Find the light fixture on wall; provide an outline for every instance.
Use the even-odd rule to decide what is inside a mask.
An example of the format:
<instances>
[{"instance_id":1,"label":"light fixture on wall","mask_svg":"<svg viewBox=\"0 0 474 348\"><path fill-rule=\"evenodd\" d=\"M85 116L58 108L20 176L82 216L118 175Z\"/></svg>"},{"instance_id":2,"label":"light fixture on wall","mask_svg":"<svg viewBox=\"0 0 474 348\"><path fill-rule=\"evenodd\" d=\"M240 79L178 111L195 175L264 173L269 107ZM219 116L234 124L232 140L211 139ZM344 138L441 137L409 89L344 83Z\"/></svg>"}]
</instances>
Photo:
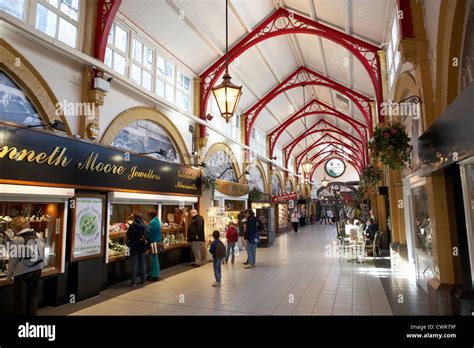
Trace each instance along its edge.
<instances>
[{"instance_id":1,"label":"light fixture on wall","mask_svg":"<svg viewBox=\"0 0 474 348\"><path fill-rule=\"evenodd\" d=\"M226 120L227 124L231 118L236 110L236 108L242 93L242 86L238 86L231 83L231 77L229 73L228 66L228 0L226 0L226 66L225 71L223 77L223 82L219 85L212 88L212 92L217 103L221 116Z\"/></svg>"},{"instance_id":2,"label":"light fixture on wall","mask_svg":"<svg viewBox=\"0 0 474 348\"><path fill-rule=\"evenodd\" d=\"M239 182L241 178L245 176L245 181L247 182L249 181L249 177L250 173L248 171L244 171L244 173L235 181L238 182Z\"/></svg>"},{"instance_id":3,"label":"light fixture on wall","mask_svg":"<svg viewBox=\"0 0 474 348\"><path fill-rule=\"evenodd\" d=\"M229 170L233 170L233 168L231 167L226 168L222 173L221 173L217 179L221 179L225 173Z\"/></svg>"},{"instance_id":4,"label":"light fixture on wall","mask_svg":"<svg viewBox=\"0 0 474 348\"><path fill-rule=\"evenodd\" d=\"M307 135L305 137L305 143L306 158L302 163L302 168L305 175L305 176L309 176L313 166L312 162L310 161L308 156L308 152ZM303 108L305 104L305 86L303 83ZM304 116L305 135L307 131L307 129L306 116L305 118Z\"/></svg>"}]
</instances>

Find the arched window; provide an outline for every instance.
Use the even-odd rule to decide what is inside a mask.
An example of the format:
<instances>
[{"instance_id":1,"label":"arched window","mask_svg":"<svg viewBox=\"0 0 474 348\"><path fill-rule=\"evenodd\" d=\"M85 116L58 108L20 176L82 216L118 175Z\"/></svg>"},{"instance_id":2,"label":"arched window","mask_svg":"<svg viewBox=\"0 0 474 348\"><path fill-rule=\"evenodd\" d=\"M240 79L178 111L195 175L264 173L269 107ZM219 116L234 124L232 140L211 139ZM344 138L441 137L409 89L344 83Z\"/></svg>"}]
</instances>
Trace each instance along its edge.
<instances>
[{"instance_id":1,"label":"arched window","mask_svg":"<svg viewBox=\"0 0 474 348\"><path fill-rule=\"evenodd\" d=\"M271 179L272 195L280 194L282 193L281 186L280 178L276 175L272 175Z\"/></svg>"},{"instance_id":2,"label":"arched window","mask_svg":"<svg viewBox=\"0 0 474 348\"><path fill-rule=\"evenodd\" d=\"M285 191L288 192L292 192L293 190L293 184L291 180L289 178L286 183Z\"/></svg>"},{"instance_id":3,"label":"arched window","mask_svg":"<svg viewBox=\"0 0 474 348\"><path fill-rule=\"evenodd\" d=\"M468 21L466 25L465 36L463 48L463 52L461 72L461 90L465 89L474 79L474 15L474 3L471 3L471 7L469 13Z\"/></svg>"},{"instance_id":4,"label":"arched window","mask_svg":"<svg viewBox=\"0 0 474 348\"><path fill-rule=\"evenodd\" d=\"M266 191L264 185L264 180L261 172L257 165L251 165L249 169L249 186L250 190L251 190L255 188L261 192L265 192Z\"/></svg>"},{"instance_id":5,"label":"arched window","mask_svg":"<svg viewBox=\"0 0 474 348\"><path fill-rule=\"evenodd\" d=\"M121 130L110 145L139 153L153 153L149 155L161 160L174 163L181 163L181 159L174 143L166 130L150 120L139 120L131 123Z\"/></svg>"},{"instance_id":6,"label":"arched window","mask_svg":"<svg viewBox=\"0 0 474 348\"><path fill-rule=\"evenodd\" d=\"M24 126L35 125L41 125L42 121L36 109L22 90L9 76L2 71L0 71L0 120L2 121L13 122Z\"/></svg>"},{"instance_id":7,"label":"arched window","mask_svg":"<svg viewBox=\"0 0 474 348\"><path fill-rule=\"evenodd\" d=\"M236 181L237 179L235 172L233 168L232 161L228 154L225 151L219 150L217 151L213 152L206 164L206 174L214 177L229 181Z\"/></svg>"}]
</instances>

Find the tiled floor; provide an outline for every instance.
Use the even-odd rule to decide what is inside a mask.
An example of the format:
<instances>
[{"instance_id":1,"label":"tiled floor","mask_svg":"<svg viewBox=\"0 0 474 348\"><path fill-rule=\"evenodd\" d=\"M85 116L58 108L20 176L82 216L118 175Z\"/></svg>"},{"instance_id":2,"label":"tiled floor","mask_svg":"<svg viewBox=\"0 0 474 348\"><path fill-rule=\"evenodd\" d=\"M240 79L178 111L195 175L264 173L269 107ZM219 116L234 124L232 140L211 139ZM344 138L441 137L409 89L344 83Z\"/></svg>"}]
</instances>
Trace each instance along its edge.
<instances>
[{"instance_id":1,"label":"tiled floor","mask_svg":"<svg viewBox=\"0 0 474 348\"><path fill-rule=\"evenodd\" d=\"M351 263L331 253L335 234L334 226L315 225L303 228L296 234L290 232L278 238L271 248L257 248L257 267L253 269L244 269L242 263L246 257L244 251L236 259L236 263L223 266L223 281L221 289L211 287L213 280L212 264L208 264L196 269L181 265L163 272L163 278L160 282L148 284L145 288L132 289L125 283L112 287L97 297L77 304L72 304L57 308L42 309L39 314L58 315L68 314L79 315L290 315L379 315L408 314L408 305L424 294L416 292L410 287L401 288L400 282L396 291L389 292L389 298L379 277L382 275L390 280L393 276L389 269L375 267L372 261L363 264ZM399 303L390 297L397 296L397 291L408 291L406 298L409 302L404 304L404 311L396 309ZM423 312L419 305L417 311Z\"/></svg>"}]
</instances>

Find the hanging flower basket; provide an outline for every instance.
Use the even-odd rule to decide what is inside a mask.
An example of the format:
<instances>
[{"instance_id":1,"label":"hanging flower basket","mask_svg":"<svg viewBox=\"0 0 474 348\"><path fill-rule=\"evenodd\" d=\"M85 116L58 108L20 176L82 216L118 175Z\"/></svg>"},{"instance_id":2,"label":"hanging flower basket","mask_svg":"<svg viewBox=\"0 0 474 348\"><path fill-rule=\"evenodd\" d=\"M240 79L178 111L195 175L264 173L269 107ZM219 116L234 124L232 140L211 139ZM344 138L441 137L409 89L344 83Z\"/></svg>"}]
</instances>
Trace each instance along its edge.
<instances>
[{"instance_id":1,"label":"hanging flower basket","mask_svg":"<svg viewBox=\"0 0 474 348\"><path fill-rule=\"evenodd\" d=\"M355 196L356 203L358 204L367 199L368 193L367 187L361 184L357 189Z\"/></svg>"},{"instance_id":2,"label":"hanging flower basket","mask_svg":"<svg viewBox=\"0 0 474 348\"><path fill-rule=\"evenodd\" d=\"M375 186L382 178L382 170L379 168L373 165L368 165L363 168L363 169L361 173L360 181L362 182L363 186Z\"/></svg>"},{"instance_id":3,"label":"hanging flower basket","mask_svg":"<svg viewBox=\"0 0 474 348\"><path fill-rule=\"evenodd\" d=\"M404 169L409 164L412 147L409 143L410 142L410 138L407 133L405 127L399 123L390 123L387 127L383 128L376 127L373 139L369 144L369 149L373 151L374 155L379 158L382 163L386 165L391 169L397 170L398 169Z\"/></svg>"},{"instance_id":4,"label":"hanging flower basket","mask_svg":"<svg viewBox=\"0 0 474 348\"><path fill-rule=\"evenodd\" d=\"M216 187L216 179L215 177L208 175L206 175L202 177L202 184L205 189L207 189L211 191L211 199L214 200L214 195Z\"/></svg>"}]
</instances>

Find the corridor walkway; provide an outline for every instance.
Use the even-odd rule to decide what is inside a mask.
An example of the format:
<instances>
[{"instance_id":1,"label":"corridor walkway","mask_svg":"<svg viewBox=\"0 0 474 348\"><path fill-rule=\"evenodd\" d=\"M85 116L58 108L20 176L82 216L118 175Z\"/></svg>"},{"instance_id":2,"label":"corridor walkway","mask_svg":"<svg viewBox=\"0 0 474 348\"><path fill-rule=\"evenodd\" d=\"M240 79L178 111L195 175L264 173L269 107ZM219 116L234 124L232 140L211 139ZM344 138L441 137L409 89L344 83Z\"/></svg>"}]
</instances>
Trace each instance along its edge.
<instances>
[{"instance_id":1,"label":"corridor walkway","mask_svg":"<svg viewBox=\"0 0 474 348\"><path fill-rule=\"evenodd\" d=\"M162 281L135 289L129 287L128 282L112 287L96 298L76 304L67 305L60 308L47 308L39 312L43 315L70 314L77 315L270 315L360 315L428 314L426 295L410 281L391 273L390 268L375 267L370 257L366 264L356 264L327 253L335 238L335 227L318 224L300 229L298 234L290 232L279 237L271 248L257 248L257 268L245 270L242 264L246 257L245 252L241 252L234 265L230 264L223 266L223 281L221 289L211 287L213 280L212 264L207 264L199 268L193 269L188 266L178 266L173 270L164 270ZM181 269L186 270L174 275L166 275Z\"/></svg>"}]
</instances>

